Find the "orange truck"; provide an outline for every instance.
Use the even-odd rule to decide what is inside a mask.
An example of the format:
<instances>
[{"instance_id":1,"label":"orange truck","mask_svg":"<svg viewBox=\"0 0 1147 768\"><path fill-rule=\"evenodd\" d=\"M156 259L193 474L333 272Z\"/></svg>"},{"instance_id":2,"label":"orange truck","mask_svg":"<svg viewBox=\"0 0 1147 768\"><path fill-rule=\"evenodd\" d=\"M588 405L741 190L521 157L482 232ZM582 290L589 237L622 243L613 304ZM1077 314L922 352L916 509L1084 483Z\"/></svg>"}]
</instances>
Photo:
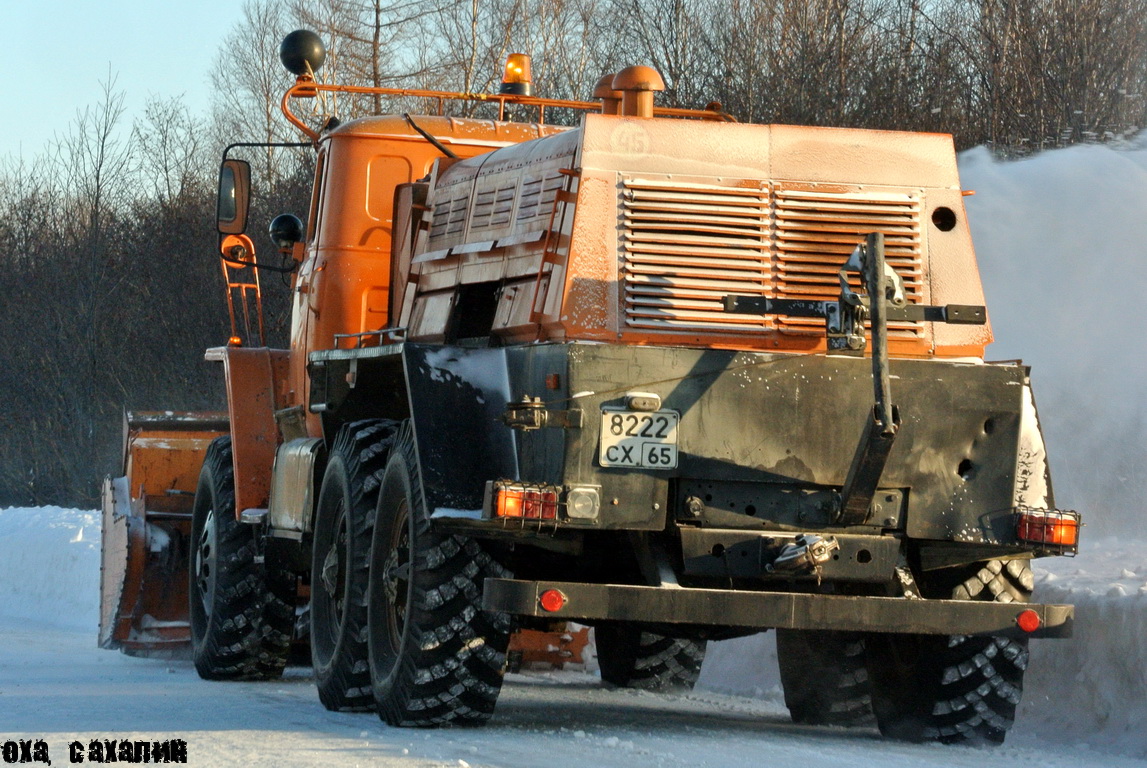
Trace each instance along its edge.
<instances>
[{"instance_id":1,"label":"orange truck","mask_svg":"<svg viewBox=\"0 0 1147 768\"><path fill-rule=\"evenodd\" d=\"M563 621L593 626L603 681L658 689L693 685L708 641L775 629L786 703L796 722L847 725L876 721L883 734L913 740L1001 742L1015 715L1031 638L1070 635L1072 607L1032 603L1031 558L1075 552L1080 515L1056 508L1027 367L984 360L992 338L949 135L744 124L719 111L657 108L661 77L645 66L602 77L589 103L533 96L526 57L512 56L499 94L351 88L317 81L325 50L313 32L297 31L284 40L280 57L296 77L281 107L318 155L307 222L285 215L271 223L271 238L287 258L293 308L288 350L262 345L260 276L279 262L256 255L246 222L255 181L247 162L223 153L217 223L234 333L226 345L206 351L222 368L228 407L218 414L146 413L127 419L124 476L105 482L101 645L143 655L190 649L200 675L210 679L275 677L297 638L307 635L320 699L330 709L375 709L392 725L481 724L493 714L515 630L569 643ZM441 114L372 116L313 128L296 106L333 92L418 97ZM441 115L456 101L497 111L498 120ZM573 128L545 123L555 113L579 116Z\"/></svg>"}]
</instances>

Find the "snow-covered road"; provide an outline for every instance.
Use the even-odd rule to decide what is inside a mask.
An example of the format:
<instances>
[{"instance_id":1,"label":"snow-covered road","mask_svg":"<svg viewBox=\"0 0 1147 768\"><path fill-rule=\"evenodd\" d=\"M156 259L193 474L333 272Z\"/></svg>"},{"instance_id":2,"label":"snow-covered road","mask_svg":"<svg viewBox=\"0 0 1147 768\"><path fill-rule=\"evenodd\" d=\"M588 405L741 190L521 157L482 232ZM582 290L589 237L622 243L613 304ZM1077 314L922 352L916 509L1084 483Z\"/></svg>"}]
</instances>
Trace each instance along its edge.
<instances>
[{"instance_id":1,"label":"snow-covered road","mask_svg":"<svg viewBox=\"0 0 1147 768\"><path fill-rule=\"evenodd\" d=\"M792 725L781 701L770 634L711 645L698 691L685 697L603 689L596 674L583 672L511 674L491 723L486 728L433 731L388 728L372 714L327 713L318 702L307 668L291 667L282 681L259 683L211 683L200 680L189 662L131 658L95 648L99 559L98 517L94 512L41 508L0 510L0 758L4 741L44 740L54 764L69 764L72 741L86 751L91 739L185 740L189 765L380 766L618 767L843 764L858 766L968 766L1003 763L1071 768L1147 765L1147 679L1147 566L1134 545L1116 541L1099 542L1075 560L1059 559L1041 573L1036 597L1077 603L1077 634L1073 640L1036 643L1019 721L1004 747L994 750L900 744L884 740L873 730L848 731Z\"/></svg>"},{"instance_id":2,"label":"snow-covered road","mask_svg":"<svg viewBox=\"0 0 1147 768\"><path fill-rule=\"evenodd\" d=\"M500 766L504 768L578 767L793 765L812 764L896 767L959 766L982 768L988 762L1071 768L1141 766L1141 760L1059 742L1047 744L1031 733L1018 732L999 750L909 745L883 741L873 729L855 732L792 725L773 690L761 699L727 696L705 691L682 697L602 689L595 675L580 673L510 675L493 721L485 728L432 731L388 728L372 714L329 713L320 706L306 668L291 668L284 680L266 683L210 683L199 680L190 663L130 658L94 648L93 633L50 627L17 626L0 624L0 742L12 739L45 739L54 764L68 764L70 742L79 741L86 749L91 739L184 739L190 766Z\"/></svg>"}]
</instances>

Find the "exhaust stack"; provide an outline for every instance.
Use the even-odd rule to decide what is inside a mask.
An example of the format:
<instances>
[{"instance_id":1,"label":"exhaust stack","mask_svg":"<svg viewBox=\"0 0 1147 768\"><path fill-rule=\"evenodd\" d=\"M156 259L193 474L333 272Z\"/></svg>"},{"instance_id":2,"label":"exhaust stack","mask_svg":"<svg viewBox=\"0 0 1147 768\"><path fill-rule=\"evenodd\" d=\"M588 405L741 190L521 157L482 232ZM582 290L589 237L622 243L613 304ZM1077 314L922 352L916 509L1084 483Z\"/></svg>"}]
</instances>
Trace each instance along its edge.
<instances>
[{"instance_id":1,"label":"exhaust stack","mask_svg":"<svg viewBox=\"0 0 1147 768\"><path fill-rule=\"evenodd\" d=\"M621 116L648 118L653 116L653 93L665 90L665 84L657 70L647 66L630 66L617 73L612 82L612 89L622 93Z\"/></svg>"}]
</instances>

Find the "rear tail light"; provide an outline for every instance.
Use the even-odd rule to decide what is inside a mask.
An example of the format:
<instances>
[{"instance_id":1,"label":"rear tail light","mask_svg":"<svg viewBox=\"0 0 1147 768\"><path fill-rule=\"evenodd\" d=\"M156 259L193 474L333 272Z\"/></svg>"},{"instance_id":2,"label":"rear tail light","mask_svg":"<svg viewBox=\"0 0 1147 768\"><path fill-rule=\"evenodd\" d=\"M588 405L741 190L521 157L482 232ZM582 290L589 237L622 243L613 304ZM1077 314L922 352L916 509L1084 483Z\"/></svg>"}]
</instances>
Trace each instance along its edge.
<instances>
[{"instance_id":1,"label":"rear tail light","mask_svg":"<svg viewBox=\"0 0 1147 768\"><path fill-rule=\"evenodd\" d=\"M539 597L539 603L543 610L551 613L559 611L564 607L567 601L566 595L559 590L555 589L549 589L542 592Z\"/></svg>"},{"instance_id":2,"label":"rear tail light","mask_svg":"<svg viewBox=\"0 0 1147 768\"><path fill-rule=\"evenodd\" d=\"M1036 631L1041 626L1041 620L1039 615L1035 610L1029 609L1024 609L1017 617L1016 621L1021 630L1029 634Z\"/></svg>"},{"instance_id":3,"label":"rear tail light","mask_svg":"<svg viewBox=\"0 0 1147 768\"><path fill-rule=\"evenodd\" d=\"M494 488L494 496L492 508L493 516L501 518L514 518L538 520L557 520L558 492L556 488L544 486L530 486L506 483L497 483Z\"/></svg>"},{"instance_id":4,"label":"rear tail light","mask_svg":"<svg viewBox=\"0 0 1147 768\"><path fill-rule=\"evenodd\" d=\"M1080 524L1080 516L1078 512L1062 510L1022 509L1016 512L1016 536L1020 541L1032 544L1043 545L1060 550L1076 550Z\"/></svg>"}]
</instances>

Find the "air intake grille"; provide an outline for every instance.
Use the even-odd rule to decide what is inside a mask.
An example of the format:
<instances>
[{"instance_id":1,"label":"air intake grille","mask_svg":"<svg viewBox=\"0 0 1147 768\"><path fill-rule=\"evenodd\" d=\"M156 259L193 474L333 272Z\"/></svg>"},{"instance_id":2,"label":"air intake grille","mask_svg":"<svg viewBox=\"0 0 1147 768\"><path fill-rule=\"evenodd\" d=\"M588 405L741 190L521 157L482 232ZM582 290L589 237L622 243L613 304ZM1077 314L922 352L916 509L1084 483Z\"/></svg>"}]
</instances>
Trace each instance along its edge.
<instances>
[{"instance_id":1,"label":"air intake grille","mask_svg":"<svg viewBox=\"0 0 1147 768\"><path fill-rule=\"evenodd\" d=\"M772 326L772 319L723 313L722 299L727 294L764 295L773 285L769 233L770 221L768 191L762 188L739 188L629 180L624 183L622 207L623 292L624 312L629 326L668 329L740 329Z\"/></svg>"},{"instance_id":2,"label":"air intake grille","mask_svg":"<svg viewBox=\"0 0 1147 768\"><path fill-rule=\"evenodd\" d=\"M921 303L922 280L919 197L913 194L777 190L771 195L768 186L732 187L628 178L622 189L622 257L623 309L627 326L685 331L745 331L774 327L793 334L824 334L823 320L724 314L721 299L728 294L830 300L839 295L838 271L854 247L871 231L885 233L886 259L903 278L910 302ZM915 338L922 333L921 323L890 323L891 336Z\"/></svg>"},{"instance_id":3,"label":"air intake grille","mask_svg":"<svg viewBox=\"0 0 1147 768\"><path fill-rule=\"evenodd\" d=\"M901 276L910 303L921 303L922 272L919 221L920 201L916 195L891 193L840 193L778 190L775 197L776 279L776 298L834 299L839 295L839 269L857 244L870 232L882 232L885 236L885 259ZM779 324L783 330L823 333L823 321L817 319L780 317ZM916 336L923 330L919 323L889 323L891 336ZM854 290L860 287L859 275L851 278Z\"/></svg>"}]
</instances>

